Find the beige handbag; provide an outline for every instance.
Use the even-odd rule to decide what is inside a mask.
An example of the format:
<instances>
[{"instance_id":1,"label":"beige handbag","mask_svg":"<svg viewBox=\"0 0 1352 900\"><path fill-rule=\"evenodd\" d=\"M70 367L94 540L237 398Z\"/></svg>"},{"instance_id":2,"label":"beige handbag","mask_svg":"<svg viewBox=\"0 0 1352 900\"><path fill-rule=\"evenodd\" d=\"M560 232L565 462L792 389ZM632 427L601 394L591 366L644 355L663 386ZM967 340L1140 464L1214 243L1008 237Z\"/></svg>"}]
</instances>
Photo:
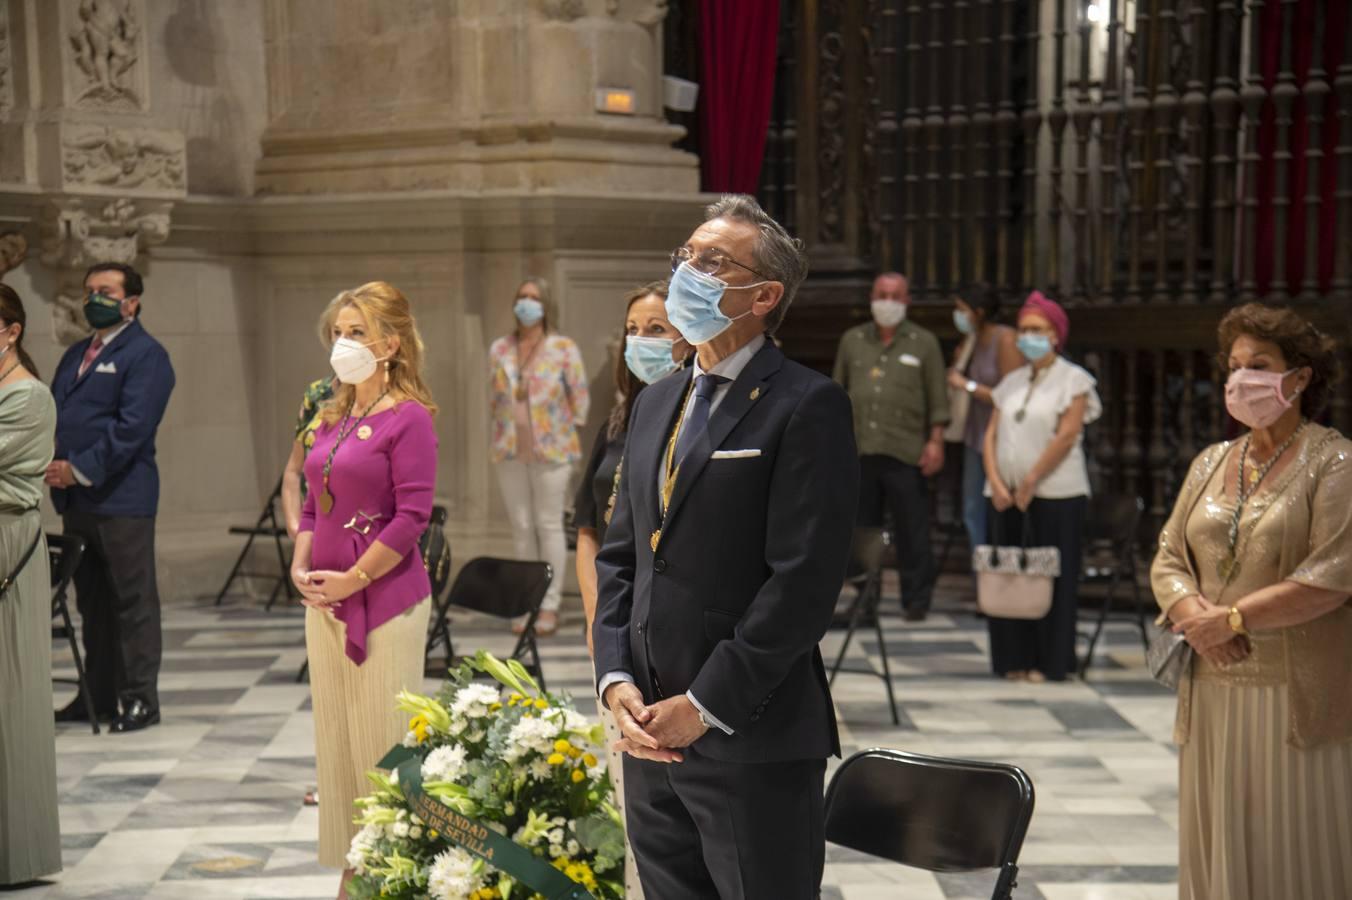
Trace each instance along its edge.
<instances>
[{"instance_id":1,"label":"beige handbag","mask_svg":"<svg viewBox=\"0 0 1352 900\"><path fill-rule=\"evenodd\" d=\"M950 443L962 443L965 438L966 427L972 396L964 389L954 388L949 384L948 393L950 420L945 427L944 440ZM958 351L954 369L965 374L973 354L976 342L975 334L965 338Z\"/></svg>"},{"instance_id":2,"label":"beige handbag","mask_svg":"<svg viewBox=\"0 0 1352 900\"><path fill-rule=\"evenodd\" d=\"M978 606L985 615L995 618L1037 620L1044 618L1051 609L1054 581L1061 571L1060 549L1053 546L1027 548L1029 524L1025 513L1022 546L979 545L973 552L972 563L977 576Z\"/></svg>"}]
</instances>

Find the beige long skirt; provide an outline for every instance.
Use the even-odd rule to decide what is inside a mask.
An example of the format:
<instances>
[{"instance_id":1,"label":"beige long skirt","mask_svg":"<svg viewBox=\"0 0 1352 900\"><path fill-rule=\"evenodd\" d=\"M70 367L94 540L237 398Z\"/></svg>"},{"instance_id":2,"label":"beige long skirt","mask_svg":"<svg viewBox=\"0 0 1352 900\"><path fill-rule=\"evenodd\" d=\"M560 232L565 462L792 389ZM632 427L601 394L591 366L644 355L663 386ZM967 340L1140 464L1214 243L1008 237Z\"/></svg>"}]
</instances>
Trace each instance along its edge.
<instances>
[{"instance_id":1,"label":"beige long skirt","mask_svg":"<svg viewBox=\"0 0 1352 900\"><path fill-rule=\"evenodd\" d=\"M366 775L392 746L400 742L407 732L408 715L396 709L396 697L401 690L420 691L423 678L423 650L431 604L426 599L368 634L366 661L359 667L344 654L346 626L328 613L308 608L306 615L306 637L315 728L320 827L319 860L324 867L346 868L346 853L358 828L353 823L354 801L372 790Z\"/></svg>"},{"instance_id":2,"label":"beige long skirt","mask_svg":"<svg viewBox=\"0 0 1352 900\"><path fill-rule=\"evenodd\" d=\"M1325 745L1303 750L1287 745L1288 709L1286 686L1239 686L1198 679L1193 684L1189 739L1180 754L1180 854L1179 895L1182 900L1325 900L1352 898L1352 743Z\"/></svg>"},{"instance_id":3,"label":"beige long skirt","mask_svg":"<svg viewBox=\"0 0 1352 900\"><path fill-rule=\"evenodd\" d=\"M605 728L608 770L614 790L616 805L623 820L625 815L622 753L614 749L613 745L623 737L615 723L614 718L598 698L596 702L598 714ZM632 850L626 839L625 870L625 900L643 900L643 895Z\"/></svg>"}]
</instances>

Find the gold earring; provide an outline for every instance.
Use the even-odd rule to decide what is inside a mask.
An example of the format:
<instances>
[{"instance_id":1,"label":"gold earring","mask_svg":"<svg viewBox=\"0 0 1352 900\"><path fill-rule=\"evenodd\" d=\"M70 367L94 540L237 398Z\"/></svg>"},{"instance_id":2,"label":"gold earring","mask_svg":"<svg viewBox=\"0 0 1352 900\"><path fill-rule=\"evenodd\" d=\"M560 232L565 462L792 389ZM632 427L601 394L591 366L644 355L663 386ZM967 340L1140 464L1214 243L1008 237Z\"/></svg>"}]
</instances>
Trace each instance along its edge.
<instances>
[{"instance_id":1,"label":"gold earring","mask_svg":"<svg viewBox=\"0 0 1352 900\"><path fill-rule=\"evenodd\" d=\"M386 360L384 366L384 385L388 388L391 364L389 360Z\"/></svg>"}]
</instances>

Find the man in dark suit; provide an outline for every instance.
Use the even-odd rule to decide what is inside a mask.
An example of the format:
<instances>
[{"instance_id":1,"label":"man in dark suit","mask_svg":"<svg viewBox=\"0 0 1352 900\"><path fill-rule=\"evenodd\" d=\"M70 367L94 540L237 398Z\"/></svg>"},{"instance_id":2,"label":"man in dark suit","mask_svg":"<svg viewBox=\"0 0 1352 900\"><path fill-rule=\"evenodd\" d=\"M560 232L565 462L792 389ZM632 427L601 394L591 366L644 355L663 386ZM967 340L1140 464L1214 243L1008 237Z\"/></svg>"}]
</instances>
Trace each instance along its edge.
<instances>
[{"instance_id":1,"label":"man in dark suit","mask_svg":"<svg viewBox=\"0 0 1352 900\"><path fill-rule=\"evenodd\" d=\"M840 752L834 713L818 643L830 623L846 566L858 498L859 469L848 397L835 382L787 359L766 337L780 323L807 269L802 248L749 197L729 195L708 207L705 222L675 254L667 308L673 324L697 350L694 366L656 383L640 394L632 412L621 483L606 544L597 558L599 599L593 631L598 689L624 735L627 828L648 900L811 898L818 895L824 862L823 781L826 757Z\"/></svg>"},{"instance_id":2,"label":"man in dark suit","mask_svg":"<svg viewBox=\"0 0 1352 900\"><path fill-rule=\"evenodd\" d=\"M137 731L159 721L157 680L161 657L160 607L155 572L154 538L159 486L154 439L176 379L166 350L138 323L143 280L133 267L116 263L95 264L86 274L84 314L95 333L66 350L53 378L52 390L58 409L56 456L45 475L56 510L63 516L65 533L83 537L86 549L74 577L86 656L87 678L96 715L113 719L113 732ZM56 713L57 721L81 721L87 716L81 697Z\"/></svg>"}]
</instances>

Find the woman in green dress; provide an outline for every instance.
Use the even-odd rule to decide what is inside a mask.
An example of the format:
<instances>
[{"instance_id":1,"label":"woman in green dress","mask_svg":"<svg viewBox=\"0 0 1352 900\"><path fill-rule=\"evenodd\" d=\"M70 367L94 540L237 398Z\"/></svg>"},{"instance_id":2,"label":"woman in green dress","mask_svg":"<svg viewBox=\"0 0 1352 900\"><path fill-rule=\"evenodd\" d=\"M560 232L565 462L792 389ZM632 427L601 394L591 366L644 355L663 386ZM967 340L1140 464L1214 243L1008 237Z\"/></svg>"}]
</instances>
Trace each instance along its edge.
<instances>
[{"instance_id":1,"label":"woman in green dress","mask_svg":"<svg viewBox=\"0 0 1352 900\"><path fill-rule=\"evenodd\" d=\"M20 298L10 287L0 283L0 589L0 740L0 887L21 884L62 870L58 816L51 669L51 590L47 550L39 512L45 468L53 457L56 408L48 388L38 380L34 364L21 345L27 319Z\"/></svg>"},{"instance_id":2,"label":"woman in green dress","mask_svg":"<svg viewBox=\"0 0 1352 900\"><path fill-rule=\"evenodd\" d=\"M1180 900L1328 900L1352 897L1352 550L1352 441L1313 422L1335 386L1337 366L1333 343L1291 310L1249 304L1233 309L1219 325L1221 362L1229 368L1225 405L1248 430L1235 440L1211 446L1194 461L1161 537L1152 572L1153 589L1164 616L1196 651L1191 670L1180 684L1175 735L1179 750Z\"/></svg>"}]
</instances>

